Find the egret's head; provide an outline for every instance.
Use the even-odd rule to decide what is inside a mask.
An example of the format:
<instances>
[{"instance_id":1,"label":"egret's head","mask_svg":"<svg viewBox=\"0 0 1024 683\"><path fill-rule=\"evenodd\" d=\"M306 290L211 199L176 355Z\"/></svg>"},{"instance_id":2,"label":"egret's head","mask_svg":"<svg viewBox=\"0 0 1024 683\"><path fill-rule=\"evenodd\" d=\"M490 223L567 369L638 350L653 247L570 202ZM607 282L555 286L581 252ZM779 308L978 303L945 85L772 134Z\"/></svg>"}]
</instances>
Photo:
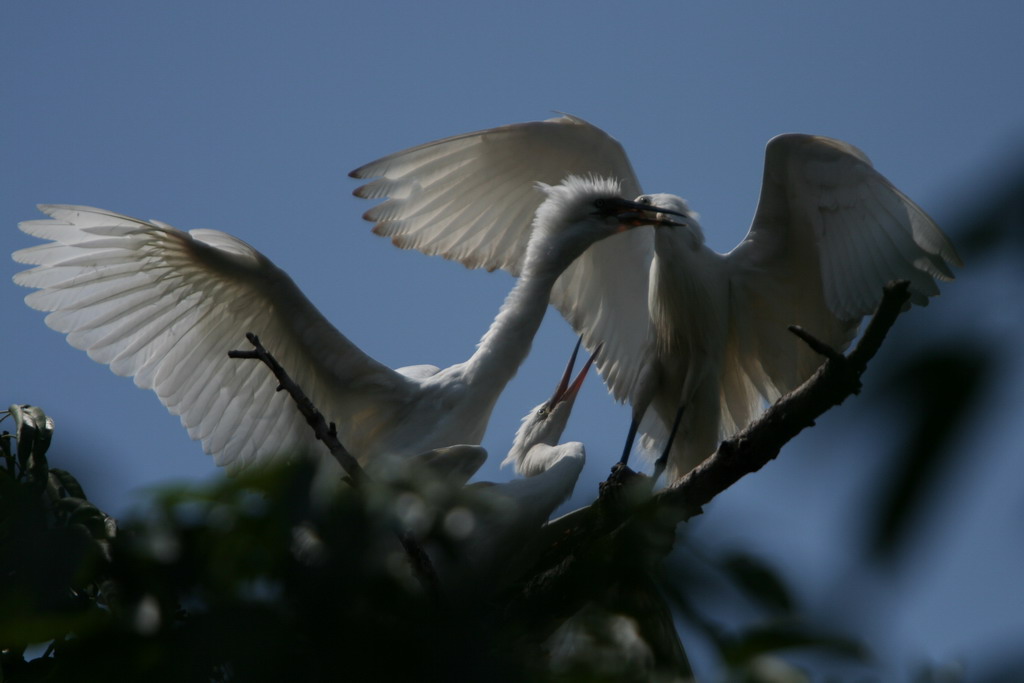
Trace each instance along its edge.
<instances>
[{"instance_id":1,"label":"egret's head","mask_svg":"<svg viewBox=\"0 0 1024 683\"><path fill-rule=\"evenodd\" d=\"M622 198L620 182L607 178L570 176L561 183L554 186L538 183L538 188L548 196L536 211L530 243L532 249L557 250L571 261L596 241L641 225L682 225L668 216L673 212L668 208L653 212L649 205Z\"/></svg>"},{"instance_id":2,"label":"egret's head","mask_svg":"<svg viewBox=\"0 0 1024 683\"><path fill-rule=\"evenodd\" d=\"M515 437L513 445L502 465L513 463L518 474L529 477L544 470L533 466L527 455L536 444L556 445L561 437L570 415L576 398L586 376L600 348L586 362L576 379L570 382L573 367L579 347L578 342L569 362L557 387L550 399L537 406L524 417Z\"/></svg>"},{"instance_id":3,"label":"egret's head","mask_svg":"<svg viewBox=\"0 0 1024 683\"><path fill-rule=\"evenodd\" d=\"M703 244L705 240L699 221L699 214L691 209L683 198L676 195L665 193L642 194L635 200L639 204L654 207L673 216L678 216L677 222L682 224L682 229L692 235L695 244Z\"/></svg>"}]
</instances>

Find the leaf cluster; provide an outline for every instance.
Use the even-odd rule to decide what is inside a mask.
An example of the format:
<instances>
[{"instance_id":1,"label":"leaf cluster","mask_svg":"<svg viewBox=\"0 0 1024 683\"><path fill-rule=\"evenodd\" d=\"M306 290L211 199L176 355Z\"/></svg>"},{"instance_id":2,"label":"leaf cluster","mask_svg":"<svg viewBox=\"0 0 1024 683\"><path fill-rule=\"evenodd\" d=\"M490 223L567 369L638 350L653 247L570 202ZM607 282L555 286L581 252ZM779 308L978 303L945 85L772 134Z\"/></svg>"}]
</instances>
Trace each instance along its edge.
<instances>
[{"instance_id":1,"label":"leaf cluster","mask_svg":"<svg viewBox=\"0 0 1024 683\"><path fill-rule=\"evenodd\" d=\"M0 674L13 680L22 673L47 674L53 661L46 656L27 662L23 654L32 643L50 642L49 654L64 646L70 633L87 632L106 619L105 608L111 583L105 578L116 533L116 522L89 502L76 479L66 471L49 468L46 456L53 432L53 421L37 406L12 405L1 419L13 422L13 433L5 430L0 437L0 599Z\"/></svg>"},{"instance_id":2,"label":"leaf cluster","mask_svg":"<svg viewBox=\"0 0 1024 683\"><path fill-rule=\"evenodd\" d=\"M687 606L706 582L664 584L656 565L673 543L675 520L621 526L622 498L607 498L595 508L602 524L616 529L583 553L558 524L546 530L545 546L510 579L487 591L444 584L437 594L420 580L395 530L413 528L434 559L457 562L463 550L451 525L452 511L478 509L482 489L444 487L423 477L345 488L326 498L310 497L316 469L307 461L197 489L169 489L159 492L144 513L119 525L91 504L71 474L47 468L45 456L53 424L38 408L11 408L16 433L4 435L0 551L4 581L0 589L0 640L3 681L264 681L376 680L601 681L688 680L688 669L669 606L716 635L735 671L749 671L764 653L795 647L833 647L833 643L793 629L794 603L779 578L755 561L704 562L726 583L786 620L787 639L760 618L748 635L723 634ZM580 588L555 599L542 578L567 562L592 570Z\"/></svg>"}]
</instances>

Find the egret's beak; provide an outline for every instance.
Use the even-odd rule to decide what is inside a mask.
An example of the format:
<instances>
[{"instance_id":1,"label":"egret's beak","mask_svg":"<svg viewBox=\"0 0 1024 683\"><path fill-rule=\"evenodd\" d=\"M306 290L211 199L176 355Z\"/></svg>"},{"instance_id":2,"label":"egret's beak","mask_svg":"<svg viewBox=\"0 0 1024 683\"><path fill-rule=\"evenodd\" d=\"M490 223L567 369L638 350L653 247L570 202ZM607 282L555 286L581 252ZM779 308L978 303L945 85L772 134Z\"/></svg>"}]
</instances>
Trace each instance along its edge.
<instances>
[{"instance_id":1,"label":"egret's beak","mask_svg":"<svg viewBox=\"0 0 1024 683\"><path fill-rule=\"evenodd\" d=\"M591 366L595 360L601 346L600 344L587 361L574 381L570 382L573 367L583 338L579 338L561 379L554 393L547 403L548 411L552 410L558 403L568 400L574 400L580 389Z\"/></svg>"},{"instance_id":2,"label":"egret's beak","mask_svg":"<svg viewBox=\"0 0 1024 683\"><path fill-rule=\"evenodd\" d=\"M643 225L666 226L681 226L686 224L671 219L666 216L671 215L687 218L685 214L673 210L660 208L650 204L616 198L606 200L610 211L616 215L624 226L633 227Z\"/></svg>"}]
</instances>

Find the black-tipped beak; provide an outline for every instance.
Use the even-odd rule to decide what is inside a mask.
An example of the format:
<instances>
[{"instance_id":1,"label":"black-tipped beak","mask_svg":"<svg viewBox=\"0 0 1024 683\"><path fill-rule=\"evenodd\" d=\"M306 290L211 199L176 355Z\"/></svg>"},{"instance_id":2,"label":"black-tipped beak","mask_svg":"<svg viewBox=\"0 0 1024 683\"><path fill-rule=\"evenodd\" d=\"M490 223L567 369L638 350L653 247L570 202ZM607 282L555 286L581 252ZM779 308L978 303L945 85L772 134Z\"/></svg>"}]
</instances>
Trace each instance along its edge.
<instances>
[{"instance_id":1,"label":"black-tipped beak","mask_svg":"<svg viewBox=\"0 0 1024 683\"><path fill-rule=\"evenodd\" d=\"M634 226L646 225L669 226L682 226L686 223L669 219L668 214L686 219L686 214L673 210L660 208L649 204L618 198L609 198L604 200L602 207L610 213L616 215L623 225Z\"/></svg>"},{"instance_id":2,"label":"black-tipped beak","mask_svg":"<svg viewBox=\"0 0 1024 683\"><path fill-rule=\"evenodd\" d=\"M577 342L558 386L546 405L550 411L560 402L574 399L580 389L591 366L594 362L600 350L600 344L587 361L574 381L569 382L582 340L580 337Z\"/></svg>"}]
</instances>

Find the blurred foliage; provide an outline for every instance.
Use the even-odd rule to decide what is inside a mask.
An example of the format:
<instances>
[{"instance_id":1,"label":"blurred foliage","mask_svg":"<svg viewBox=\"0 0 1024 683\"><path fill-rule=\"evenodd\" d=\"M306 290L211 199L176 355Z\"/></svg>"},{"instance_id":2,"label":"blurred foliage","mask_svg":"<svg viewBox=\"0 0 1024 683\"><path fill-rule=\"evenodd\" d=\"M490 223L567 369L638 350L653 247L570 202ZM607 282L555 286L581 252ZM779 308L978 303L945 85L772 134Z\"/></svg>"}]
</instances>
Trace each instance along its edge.
<instances>
[{"instance_id":1,"label":"blurred foliage","mask_svg":"<svg viewBox=\"0 0 1024 683\"><path fill-rule=\"evenodd\" d=\"M1024 339L999 339L979 321L978 312L1007 306L1006 296L1024 284L1024 166L1018 162L991 181L988 193L980 195L976 203L967 207L949 228L968 269L978 271L1007 259L1020 265L1005 271L1017 282L1005 281L999 293L979 292L977 300L964 310L950 312L962 322L953 334L914 334L916 345L882 370L883 377L870 383L873 409L900 414L902 436L893 440L884 479L878 480L879 502L868 530L867 551L871 558L894 567L927 518L932 504L943 504L936 492L955 468L984 455L965 448L955 450L951 447L964 435L977 410L1007 376L999 371L1008 361L1002 349L1006 348L1013 354ZM1024 331L1020 324L1024 317L1008 313L1018 324L995 334Z\"/></svg>"},{"instance_id":2,"label":"blurred foliage","mask_svg":"<svg viewBox=\"0 0 1024 683\"><path fill-rule=\"evenodd\" d=\"M983 195L976 205L969 206L953 232L957 238L957 246L966 262L970 264L995 252L1008 250L1016 253L1017 258L1024 256L1024 173L1024 166L1019 165L1002 173L992 183L994 187L988 195Z\"/></svg>"},{"instance_id":3,"label":"blurred foliage","mask_svg":"<svg viewBox=\"0 0 1024 683\"><path fill-rule=\"evenodd\" d=\"M889 376L880 382L887 402L896 401L903 421L904 441L894 443L892 462L885 481L879 482L881 505L875 510L869 542L870 552L877 560L894 560L906 546L906 537L924 515L931 500L931 493L952 466L956 454L950 447L989 386L993 369L993 360L978 342L966 340L928 348L889 370Z\"/></svg>"},{"instance_id":4,"label":"blurred foliage","mask_svg":"<svg viewBox=\"0 0 1024 683\"><path fill-rule=\"evenodd\" d=\"M22 654L31 643L51 642L50 653L70 634L89 631L105 619L102 606L107 585L102 576L110 558L110 545L116 533L114 521L89 503L75 479L66 472L49 468L45 456L53 431L53 422L38 408L14 405L3 416L14 423L14 434L4 431L0 439L4 467L0 468L0 640L4 680L18 680L14 672L25 671L40 679L50 672L52 661L43 657L26 664Z\"/></svg>"},{"instance_id":5,"label":"blurred foliage","mask_svg":"<svg viewBox=\"0 0 1024 683\"><path fill-rule=\"evenodd\" d=\"M306 462L197 489L160 491L143 514L119 524L91 505L70 473L49 469L44 456L54 427L40 409L15 405L9 412L16 428L2 436L4 467L0 472L0 681L324 681L328 680L491 681L689 681L686 659L674 627L670 605L708 634L737 681L803 681L807 676L776 655L795 648L856 660L864 654L855 644L802 622L792 594L772 569L747 556L695 559L671 585L662 581L649 553L614 553L626 563L613 569L612 584L589 587L594 598L570 616L521 614L510 607L531 578L530 569L488 593L443 583L438 594L411 567L395 531L413 527L435 560L466 550L451 538L451 510L479 505L485 486L454 489L420 478L343 490L330 497L310 497L315 468ZM724 632L693 605L717 591L728 591L754 606L760 615L746 629Z\"/></svg>"},{"instance_id":6,"label":"blurred foliage","mask_svg":"<svg viewBox=\"0 0 1024 683\"><path fill-rule=\"evenodd\" d=\"M798 654L829 665L818 667L832 671L844 670L859 678L870 672L871 654L864 645L841 631L834 623L820 623L810 618L776 569L752 555L734 551L710 553L707 549L692 543L684 535L663 569L663 590L679 618L690 627L690 631L710 645L728 676L727 680L751 683L783 683L818 680L788 656Z\"/></svg>"}]
</instances>

